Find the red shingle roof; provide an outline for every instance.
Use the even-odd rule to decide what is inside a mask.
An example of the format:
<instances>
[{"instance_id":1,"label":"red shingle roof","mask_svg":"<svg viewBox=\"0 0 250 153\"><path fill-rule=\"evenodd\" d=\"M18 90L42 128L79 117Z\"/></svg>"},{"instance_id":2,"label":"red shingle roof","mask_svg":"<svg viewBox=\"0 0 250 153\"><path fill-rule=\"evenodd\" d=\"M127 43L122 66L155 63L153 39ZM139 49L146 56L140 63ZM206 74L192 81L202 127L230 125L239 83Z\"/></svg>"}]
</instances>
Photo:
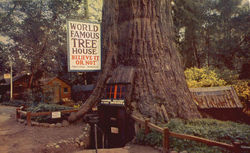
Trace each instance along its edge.
<instances>
[{"instance_id":1,"label":"red shingle roof","mask_svg":"<svg viewBox=\"0 0 250 153\"><path fill-rule=\"evenodd\" d=\"M227 87L215 87L197 88L190 88L191 93L194 100L198 107L202 109L217 108L243 108L243 106L240 101L233 87L229 86L225 86Z\"/></svg>"}]
</instances>

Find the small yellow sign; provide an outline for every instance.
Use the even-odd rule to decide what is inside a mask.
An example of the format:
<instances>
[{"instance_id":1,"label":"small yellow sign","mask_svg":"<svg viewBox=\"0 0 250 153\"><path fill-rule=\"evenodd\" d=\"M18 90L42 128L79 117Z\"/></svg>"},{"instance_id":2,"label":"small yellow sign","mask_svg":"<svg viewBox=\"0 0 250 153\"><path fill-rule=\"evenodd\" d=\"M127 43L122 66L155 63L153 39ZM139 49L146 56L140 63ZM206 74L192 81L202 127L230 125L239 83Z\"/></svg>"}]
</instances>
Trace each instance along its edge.
<instances>
[{"instance_id":1,"label":"small yellow sign","mask_svg":"<svg viewBox=\"0 0 250 153\"><path fill-rule=\"evenodd\" d=\"M11 77L10 74L4 74L4 79L9 79Z\"/></svg>"}]
</instances>

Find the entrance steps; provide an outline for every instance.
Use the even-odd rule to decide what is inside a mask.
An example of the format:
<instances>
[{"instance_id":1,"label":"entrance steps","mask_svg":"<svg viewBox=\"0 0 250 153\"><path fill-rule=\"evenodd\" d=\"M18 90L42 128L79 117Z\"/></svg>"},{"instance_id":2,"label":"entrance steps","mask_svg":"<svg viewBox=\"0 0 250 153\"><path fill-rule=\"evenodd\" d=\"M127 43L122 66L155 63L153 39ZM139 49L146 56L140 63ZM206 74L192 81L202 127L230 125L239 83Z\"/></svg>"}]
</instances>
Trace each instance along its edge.
<instances>
[{"instance_id":1,"label":"entrance steps","mask_svg":"<svg viewBox=\"0 0 250 153\"><path fill-rule=\"evenodd\" d=\"M113 148L109 149L98 149L97 152L100 153L128 153L130 152L126 149L122 148ZM96 153L96 150L94 149L86 149L88 150L84 150L76 152L77 153Z\"/></svg>"}]
</instances>

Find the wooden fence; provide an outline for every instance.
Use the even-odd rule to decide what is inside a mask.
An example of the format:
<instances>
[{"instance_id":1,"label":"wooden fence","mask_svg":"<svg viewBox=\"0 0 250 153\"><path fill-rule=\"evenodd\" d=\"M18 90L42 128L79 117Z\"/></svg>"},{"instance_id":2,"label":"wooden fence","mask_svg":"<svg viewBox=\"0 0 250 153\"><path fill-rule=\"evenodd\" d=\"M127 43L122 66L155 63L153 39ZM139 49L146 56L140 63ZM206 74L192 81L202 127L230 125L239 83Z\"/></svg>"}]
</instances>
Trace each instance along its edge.
<instances>
[{"instance_id":1,"label":"wooden fence","mask_svg":"<svg viewBox=\"0 0 250 153\"><path fill-rule=\"evenodd\" d=\"M28 112L24 111L19 108L17 108L16 111L16 120L20 119L22 115L25 116L26 116L27 124L29 126L31 126L31 117L34 116L42 116L49 115L51 116L53 112L35 112L37 113ZM73 112L77 112L79 110L63 110L61 111L54 111L56 112L60 112L61 114L65 114Z\"/></svg>"},{"instance_id":2,"label":"wooden fence","mask_svg":"<svg viewBox=\"0 0 250 153\"><path fill-rule=\"evenodd\" d=\"M167 153L169 151L170 145L169 136L174 137L182 139L186 139L195 141L199 142L204 143L211 146L216 146L225 148L235 153L241 153L241 147L240 143L234 142L236 143L230 144L224 143L211 140L195 136L183 134L173 133L175 132L170 132L168 128L163 128L149 122L149 119L142 119L134 115L131 115L132 119L136 120L135 121L135 125L136 123L138 127L140 130L142 126L143 127L145 128L145 134L148 134L150 130L151 129L155 130L163 134L163 139L162 143L163 149L163 153Z\"/></svg>"}]
</instances>

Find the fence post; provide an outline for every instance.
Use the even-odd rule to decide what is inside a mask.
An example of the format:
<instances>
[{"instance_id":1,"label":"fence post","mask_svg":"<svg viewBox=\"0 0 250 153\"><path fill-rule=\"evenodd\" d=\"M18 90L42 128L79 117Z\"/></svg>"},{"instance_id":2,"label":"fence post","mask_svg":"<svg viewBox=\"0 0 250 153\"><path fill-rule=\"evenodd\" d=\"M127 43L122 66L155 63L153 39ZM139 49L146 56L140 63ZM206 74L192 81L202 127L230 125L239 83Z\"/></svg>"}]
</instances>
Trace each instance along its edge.
<instances>
[{"instance_id":1,"label":"fence post","mask_svg":"<svg viewBox=\"0 0 250 153\"><path fill-rule=\"evenodd\" d=\"M27 112L26 121L27 119L27 125L30 126L31 126L31 112Z\"/></svg>"},{"instance_id":2,"label":"fence post","mask_svg":"<svg viewBox=\"0 0 250 153\"><path fill-rule=\"evenodd\" d=\"M149 119L145 119L145 134L148 134L149 133L149 129L148 125Z\"/></svg>"},{"instance_id":3,"label":"fence post","mask_svg":"<svg viewBox=\"0 0 250 153\"><path fill-rule=\"evenodd\" d=\"M240 142L233 142L233 146L234 148L233 149L234 153L241 153L241 146Z\"/></svg>"},{"instance_id":4,"label":"fence post","mask_svg":"<svg viewBox=\"0 0 250 153\"><path fill-rule=\"evenodd\" d=\"M19 112L20 108L17 108L16 111L16 119L17 121L20 117L20 113Z\"/></svg>"},{"instance_id":5,"label":"fence post","mask_svg":"<svg viewBox=\"0 0 250 153\"><path fill-rule=\"evenodd\" d=\"M168 128L164 128L163 133L163 142L162 140L163 144L163 153L167 153L169 150L169 129Z\"/></svg>"}]
</instances>

